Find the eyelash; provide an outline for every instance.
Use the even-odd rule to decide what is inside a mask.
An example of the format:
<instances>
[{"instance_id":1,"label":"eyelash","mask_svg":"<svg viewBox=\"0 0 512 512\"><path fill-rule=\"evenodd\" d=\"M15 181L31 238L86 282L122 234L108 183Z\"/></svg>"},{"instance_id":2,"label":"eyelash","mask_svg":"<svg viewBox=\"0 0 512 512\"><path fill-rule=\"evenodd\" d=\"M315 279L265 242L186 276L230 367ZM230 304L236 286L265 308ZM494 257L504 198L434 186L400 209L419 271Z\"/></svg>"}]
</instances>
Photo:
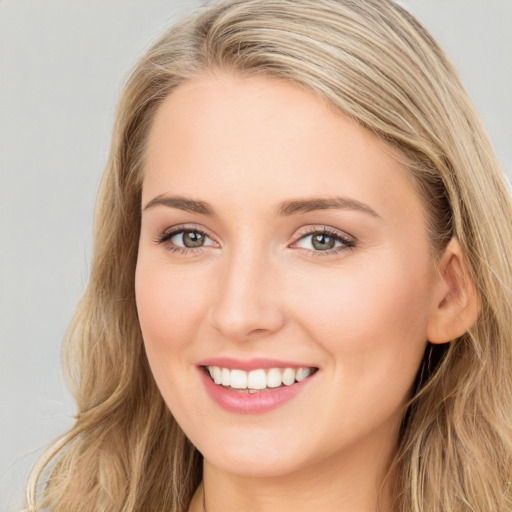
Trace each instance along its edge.
<instances>
[{"instance_id":1,"label":"eyelash","mask_svg":"<svg viewBox=\"0 0 512 512\"><path fill-rule=\"evenodd\" d=\"M297 241L292 244L294 245L306 238L313 235L324 235L335 240L335 242L340 242L342 245L338 247L326 250L319 250L303 249L310 255L314 257L322 257L332 255L338 255L342 253L351 251L355 248L356 244L354 240L344 236L338 232L327 227L320 228L322 229L314 228L310 228L299 237Z\"/></svg>"},{"instance_id":2,"label":"eyelash","mask_svg":"<svg viewBox=\"0 0 512 512\"><path fill-rule=\"evenodd\" d=\"M334 239L336 242L340 242L342 246L336 248L324 250L320 250L302 249L310 255L316 257L320 257L332 255L353 250L356 246L355 241L343 236L338 232L326 227L320 229L316 228L312 228L301 235L296 242L293 243L292 246L309 236L316 235L324 235ZM187 254L191 252L196 254L200 254L204 251L204 246L193 248L182 247L172 244L168 244L171 238L178 234L187 232L192 233L196 233L202 236L212 239L205 231L195 227L178 226L169 231L166 231L159 235L155 241L157 244L164 245L171 252L181 254Z\"/></svg>"},{"instance_id":3,"label":"eyelash","mask_svg":"<svg viewBox=\"0 0 512 512\"><path fill-rule=\"evenodd\" d=\"M166 249L173 253L186 254L190 252L197 254L202 253L204 249L202 246L195 248L189 248L177 246L169 243L170 239L176 235L182 233L196 233L208 238L213 239L206 232L202 230L195 227L177 226L169 231L165 231L159 235L155 241L157 244L164 245Z\"/></svg>"}]
</instances>

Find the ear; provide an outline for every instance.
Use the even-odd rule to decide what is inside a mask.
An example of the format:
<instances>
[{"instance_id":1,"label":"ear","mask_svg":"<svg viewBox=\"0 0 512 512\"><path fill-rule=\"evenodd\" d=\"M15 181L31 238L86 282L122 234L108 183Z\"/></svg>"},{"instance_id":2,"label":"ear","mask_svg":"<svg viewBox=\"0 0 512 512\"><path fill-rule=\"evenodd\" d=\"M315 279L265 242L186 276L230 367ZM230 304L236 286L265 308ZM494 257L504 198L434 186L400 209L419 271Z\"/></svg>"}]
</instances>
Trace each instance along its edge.
<instances>
[{"instance_id":1,"label":"ear","mask_svg":"<svg viewBox=\"0 0 512 512\"><path fill-rule=\"evenodd\" d=\"M475 287L469 278L460 244L454 237L447 246L439 263L437 280L434 291L432 307L427 330L427 338L431 343L438 344L451 341L461 336L476 322L479 312L479 302Z\"/></svg>"}]
</instances>

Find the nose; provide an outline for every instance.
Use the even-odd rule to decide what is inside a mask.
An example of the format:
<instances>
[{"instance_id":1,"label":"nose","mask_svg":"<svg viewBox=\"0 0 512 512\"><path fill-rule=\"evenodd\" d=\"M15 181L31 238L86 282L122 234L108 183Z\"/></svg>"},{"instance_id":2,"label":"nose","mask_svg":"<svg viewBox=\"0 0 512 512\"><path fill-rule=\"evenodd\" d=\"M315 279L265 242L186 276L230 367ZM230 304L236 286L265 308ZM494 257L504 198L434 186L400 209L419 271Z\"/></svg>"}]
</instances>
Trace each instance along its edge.
<instances>
[{"instance_id":1,"label":"nose","mask_svg":"<svg viewBox=\"0 0 512 512\"><path fill-rule=\"evenodd\" d=\"M249 253L234 255L231 259L224 262L224 267L219 276L219 290L211 311L211 325L225 337L233 341L248 341L274 333L281 329L285 322L285 311L279 269L270 261L270 257L254 253L250 254Z\"/></svg>"}]
</instances>

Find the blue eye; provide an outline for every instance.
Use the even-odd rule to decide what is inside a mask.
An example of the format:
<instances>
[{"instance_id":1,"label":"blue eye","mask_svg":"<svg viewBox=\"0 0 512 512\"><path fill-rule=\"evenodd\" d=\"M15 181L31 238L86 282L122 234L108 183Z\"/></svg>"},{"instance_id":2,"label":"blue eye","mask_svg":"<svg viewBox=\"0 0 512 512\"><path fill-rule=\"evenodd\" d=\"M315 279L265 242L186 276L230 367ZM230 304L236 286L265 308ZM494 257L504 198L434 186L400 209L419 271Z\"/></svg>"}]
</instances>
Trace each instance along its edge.
<instances>
[{"instance_id":1,"label":"blue eye","mask_svg":"<svg viewBox=\"0 0 512 512\"><path fill-rule=\"evenodd\" d=\"M292 246L300 248L305 250L312 255L316 256L336 254L349 250L355 247L355 242L339 233L324 227L323 229L315 229L301 236ZM154 242L165 246L169 251L181 253L200 253L203 247L212 246L217 246L217 243L213 240L202 230L195 228L185 228L181 226L165 232L160 235Z\"/></svg>"},{"instance_id":2,"label":"blue eye","mask_svg":"<svg viewBox=\"0 0 512 512\"><path fill-rule=\"evenodd\" d=\"M354 241L348 239L333 231L326 229L321 230L315 230L303 236L293 245L316 253L323 252L329 254L336 253L353 248L355 245Z\"/></svg>"}]
</instances>

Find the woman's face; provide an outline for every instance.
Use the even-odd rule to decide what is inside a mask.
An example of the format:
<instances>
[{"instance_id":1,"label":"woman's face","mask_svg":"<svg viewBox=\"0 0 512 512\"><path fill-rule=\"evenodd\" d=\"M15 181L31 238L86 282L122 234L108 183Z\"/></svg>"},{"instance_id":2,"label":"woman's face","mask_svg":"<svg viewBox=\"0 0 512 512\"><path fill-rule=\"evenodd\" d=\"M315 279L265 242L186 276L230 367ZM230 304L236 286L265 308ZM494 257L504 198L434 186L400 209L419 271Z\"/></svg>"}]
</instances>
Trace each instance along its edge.
<instances>
[{"instance_id":1,"label":"woman's face","mask_svg":"<svg viewBox=\"0 0 512 512\"><path fill-rule=\"evenodd\" d=\"M425 348L435 280L421 202L404 169L394 158L394 150L344 115L332 111L315 95L287 82L263 77L240 78L220 72L180 85L160 107L149 135L142 198L142 223L136 277L137 306L148 359L157 384L173 415L209 464L228 472L247 475L282 475L324 463L372 463L392 450L408 395Z\"/></svg>"}]
</instances>

